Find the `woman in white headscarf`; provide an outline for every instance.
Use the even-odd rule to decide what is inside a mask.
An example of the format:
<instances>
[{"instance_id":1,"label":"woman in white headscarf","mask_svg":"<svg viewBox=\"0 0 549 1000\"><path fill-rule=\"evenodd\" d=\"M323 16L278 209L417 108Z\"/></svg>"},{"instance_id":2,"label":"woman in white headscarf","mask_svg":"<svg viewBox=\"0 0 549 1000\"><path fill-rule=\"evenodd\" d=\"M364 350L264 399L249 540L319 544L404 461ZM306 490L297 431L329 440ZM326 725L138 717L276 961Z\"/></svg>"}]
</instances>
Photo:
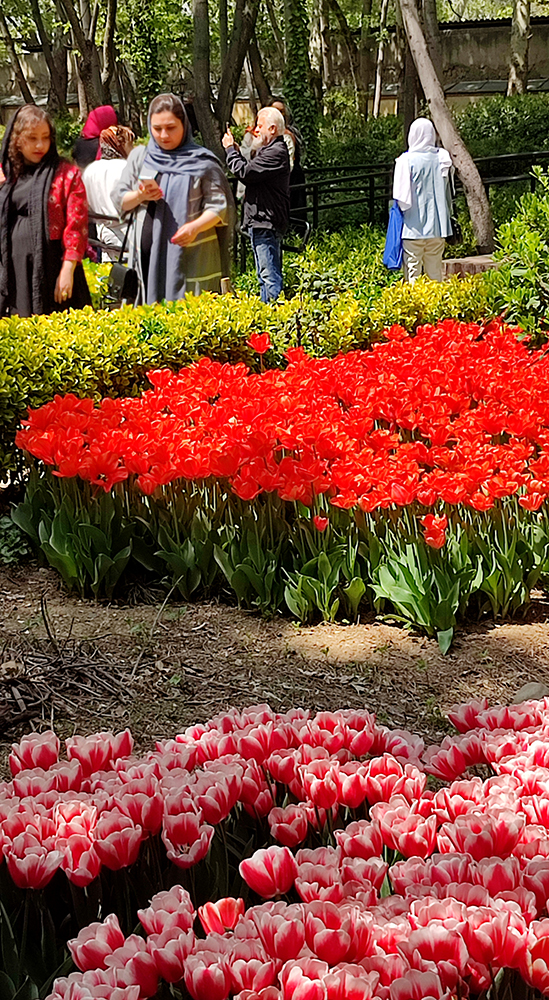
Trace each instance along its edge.
<instances>
[{"instance_id":1,"label":"woman in white headscarf","mask_svg":"<svg viewBox=\"0 0 549 1000\"><path fill-rule=\"evenodd\" d=\"M393 197L398 203L403 213L403 262L405 279L412 283L424 272L430 279L442 281L442 259L446 237L452 234L451 208L450 171L452 167L450 155L444 148L436 146L436 136L433 124L427 119L419 118L412 123L408 136L408 150L396 159L393 190Z\"/></svg>"}]
</instances>

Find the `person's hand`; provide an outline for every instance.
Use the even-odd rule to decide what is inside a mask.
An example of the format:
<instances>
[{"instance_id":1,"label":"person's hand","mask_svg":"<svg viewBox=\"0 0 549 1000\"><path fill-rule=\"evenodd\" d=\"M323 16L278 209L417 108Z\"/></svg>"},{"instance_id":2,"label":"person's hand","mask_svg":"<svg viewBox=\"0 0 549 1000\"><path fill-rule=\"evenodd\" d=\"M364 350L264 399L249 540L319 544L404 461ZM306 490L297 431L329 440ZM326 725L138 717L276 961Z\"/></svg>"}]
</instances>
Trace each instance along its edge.
<instances>
[{"instance_id":1,"label":"person's hand","mask_svg":"<svg viewBox=\"0 0 549 1000\"><path fill-rule=\"evenodd\" d=\"M228 148L235 145L235 140L229 127L226 132L222 138L222 144L224 148Z\"/></svg>"},{"instance_id":2,"label":"person's hand","mask_svg":"<svg viewBox=\"0 0 549 1000\"><path fill-rule=\"evenodd\" d=\"M194 222L190 222L184 224L179 228L171 239L170 243L183 247L192 243L198 234L196 226Z\"/></svg>"},{"instance_id":3,"label":"person's hand","mask_svg":"<svg viewBox=\"0 0 549 1000\"><path fill-rule=\"evenodd\" d=\"M156 180L152 178L148 179L143 179L139 181L138 190L142 202L149 201L157 201L163 198L163 193Z\"/></svg>"},{"instance_id":4,"label":"person's hand","mask_svg":"<svg viewBox=\"0 0 549 1000\"><path fill-rule=\"evenodd\" d=\"M58 276L54 292L54 299L56 303L64 304L71 298L73 289L74 270L76 266L76 261L64 261Z\"/></svg>"}]
</instances>

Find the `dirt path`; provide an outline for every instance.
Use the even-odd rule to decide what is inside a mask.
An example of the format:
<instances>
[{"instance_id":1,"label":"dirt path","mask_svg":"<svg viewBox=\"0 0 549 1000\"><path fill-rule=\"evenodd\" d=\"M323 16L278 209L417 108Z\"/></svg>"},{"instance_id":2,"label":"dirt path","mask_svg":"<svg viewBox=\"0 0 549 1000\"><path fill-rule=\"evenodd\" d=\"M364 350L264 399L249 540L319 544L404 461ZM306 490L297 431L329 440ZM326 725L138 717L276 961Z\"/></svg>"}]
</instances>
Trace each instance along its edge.
<instances>
[{"instance_id":1,"label":"dirt path","mask_svg":"<svg viewBox=\"0 0 549 1000\"><path fill-rule=\"evenodd\" d=\"M549 684L549 605L540 593L523 621L498 624L486 623L460 632L451 652L443 658L435 642L406 629L376 620L353 626L323 625L301 628L282 618L266 622L253 614L219 604L143 604L132 606L97 604L65 595L54 572L31 566L0 572L0 743L5 747L27 730L54 726L61 735L130 726L141 750L221 711L267 701L278 711L297 705L317 710L364 706L376 712L379 721L391 727L408 728L438 741L448 729L443 713L454 702L485 695L493 702L510 702L519 688L529 680ZM50 636L44 622L43 598Z\"/></svg>"}]
</instances>

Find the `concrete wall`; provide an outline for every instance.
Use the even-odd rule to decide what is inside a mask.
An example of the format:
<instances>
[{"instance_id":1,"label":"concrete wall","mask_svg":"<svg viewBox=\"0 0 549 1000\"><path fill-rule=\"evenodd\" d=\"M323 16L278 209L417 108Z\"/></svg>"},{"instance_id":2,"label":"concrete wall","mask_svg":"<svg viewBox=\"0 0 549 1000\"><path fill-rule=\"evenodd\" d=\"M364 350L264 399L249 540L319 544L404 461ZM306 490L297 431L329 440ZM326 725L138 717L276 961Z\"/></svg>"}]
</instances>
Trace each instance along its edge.
<instances>
[{"instance_id":1,"label":"concrete wall","mask_svg":"<svg viewBox=\"0 0 549 1000\"><path fill-rule=\"evenodd\" d=\"M504 79L508 76L509 64L510 20L503 20L499 22L490 22L486 25L470 24L441 30L441 35L445 84L449 85L462 80ZM532 78L549 77L549 18L533 18L529 52L530 74Z\"/></svg>"}]
</instances>

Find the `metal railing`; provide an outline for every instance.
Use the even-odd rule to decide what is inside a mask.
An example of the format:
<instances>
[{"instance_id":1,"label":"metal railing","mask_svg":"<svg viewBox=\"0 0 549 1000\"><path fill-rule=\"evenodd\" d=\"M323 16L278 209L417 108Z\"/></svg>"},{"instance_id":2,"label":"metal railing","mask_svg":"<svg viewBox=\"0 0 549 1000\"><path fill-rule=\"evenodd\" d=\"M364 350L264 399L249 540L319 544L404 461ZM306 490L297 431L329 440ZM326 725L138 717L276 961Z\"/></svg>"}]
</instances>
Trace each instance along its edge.
<instances>
[{"instance_id":1,"label":"metal railing","mask_svg":"<svg viewBox=\"0 0 549 1000\"><path fill-rule=\"evenodd\" d=\"M364 221L386 223L392 192L394 163L384 163L318 167L307 169L305 183L292 187L292 191L305 192L306 206L292 208L292 217L304 223L313 230L319 228L322 212L332 212L353 206L365 205ZM482 157L475 159L487 193L494 187L521 182L529 182L530 190L534 192L536 181L530 170L536 164L549 163L549 150ZM245 268L246 246L241 238L239 247L240 269ZM90 216L90 220L107 223L119 221L101 216ZM462 190L458 180L456 186L458 193ZM106 250L106 246L100 244L101 249Z\"/></svg>"},{"instance_id":2,"label":"metal railing","mask_svg":"<svg viewBox=\"0 0 549 1000\"><path fill-rule=\"evenodd\" d=\"M307 202L306 206L292 210L292 214L307 219L315 230L320 225L320 212L338 210L354 205L364 205L366 209L365 221L372 222L377 219L382 222L387 219L389 204L392 196L393 164L381 163L331 167L310 168L305 184L294 186L293 191L305 191ZM536 182L531 173L531 167L535 164L549 162L549 150L536 152L514 153L477 158L475 162L479 168L484 185L488 193L491 187L526 181L530 182L530 189L534 191ZM501 173L506 166L514 167L516 163L518 167L512 172ZM353 198L338 197L353 192ZM458 192L461 186L457 183Z\"/></svg>"}]
</instances>

